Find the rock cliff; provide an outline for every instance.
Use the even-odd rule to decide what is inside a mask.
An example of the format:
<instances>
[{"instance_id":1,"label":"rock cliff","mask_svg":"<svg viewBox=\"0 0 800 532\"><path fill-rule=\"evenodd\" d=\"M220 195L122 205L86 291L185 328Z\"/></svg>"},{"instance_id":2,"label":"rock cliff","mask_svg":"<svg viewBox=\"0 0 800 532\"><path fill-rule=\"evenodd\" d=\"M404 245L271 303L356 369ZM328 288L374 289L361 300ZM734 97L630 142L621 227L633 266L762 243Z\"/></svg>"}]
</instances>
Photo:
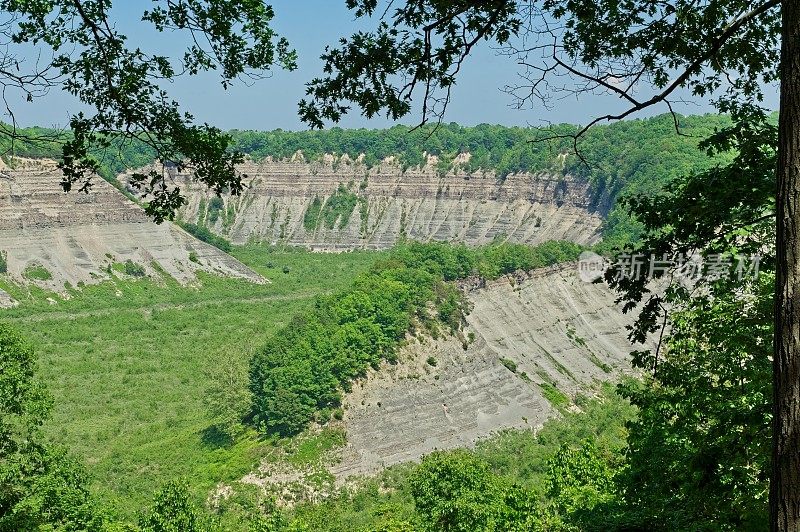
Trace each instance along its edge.
<instances>
[{"instance_id":1,"label":"rock cliff","mask_svg":"<svg viewBox=\"0 0 800 532\"><path fill-rule=\"evenodd\" d=\"M428 336L412 337L400 352L398 364L385 363L354 384L345 397L343 421L332 422L346 432L346 446L332 451L321 466L335 479L321 493L329 493L335 485L345 485L351 477L369 476L395 464L414 461L435 450L471 447L478 441L505 429L536 430L548 419L560 414L578 394L593 395L601 382L612 382L631 372L630 353L634 348L627 338L627 328L636 313L624 314L607 285L582 282L577 273L577 264L568 264L505 277L489 283L462 283L472 309L461 337L449 336L433 339ZM259 468L242 478L241 482L267 487L289 504L300 499L319 499L319 467L280 466L267 459Z\"/></svg>"},{"instance_id":2,"label":"rock cliff","mask_svg":"<svg viewBox=\"0 0 800 532\"><path fill-rule=\"evenodd\" d=\"M433 159L425 167L404 170L390 159L372 168L349 158L328 156L321 162L307 163L300 153L290 161L249 162L241 166L247 188L241 196L224 195L221 201L203 187L191 182L188 175L171 174L189 200L179 215L187 221L204 223L236 244L250 241L279 242L325 250L390 247L402 236L418 240L439 240L483 244L497 239L535 244L546 240L561 239L588 244L598 240L602 214L593 207L588 184L568 176L564 177L549 172L512 175L501 181L492 173L469 174L459 171L441 174Z\"/></svg>"},{"instance_id":3,"label":"rock cliff","mask_svg":"<svg viewBox=\"0 0 800 532\"><path fill-rule=\"evenodd\" d=\"M175 225L168 223L158 225L149 220L141 208L104 180L96 178L89 194L78 192L63 193L59 185L61 174L55 162L48 160L12 159L13 168L3 164L0 168L0 251L6 258L8 273L16 282L33 282L56 291L63 291L66 284L93 283L109 277L107 268L122 265L129 260L152 275L160 269L184 284L193 281L198 270L246 278L256 282L264 282L263 278L230 256L196 239Z\"/></svg>"},{"instance_id":4,"label":"rock cliff","mask_svg":"<svg viewBox=\"0 0 800 532\"><path fill-rule=\"evenodd\" d=\"M573 265L536 271L525 279L504 278L467 294L473 309L466 322L467 346L455 337L414 341L402 352L400 365L386 365L355 385L347 397L344 421L348 442L340 461L329 469L340 481L352 475L369 474L397 463L416 460L436 449L471 447L477 441L505 428L533 429L558 413L557 397L591 394L599 382L617 380L621 374L630 372L629 353L633 348L627 338L626 328L634 316L623 314L613 292L605 285L581 282Z\"/></svg>"}]
</instances>

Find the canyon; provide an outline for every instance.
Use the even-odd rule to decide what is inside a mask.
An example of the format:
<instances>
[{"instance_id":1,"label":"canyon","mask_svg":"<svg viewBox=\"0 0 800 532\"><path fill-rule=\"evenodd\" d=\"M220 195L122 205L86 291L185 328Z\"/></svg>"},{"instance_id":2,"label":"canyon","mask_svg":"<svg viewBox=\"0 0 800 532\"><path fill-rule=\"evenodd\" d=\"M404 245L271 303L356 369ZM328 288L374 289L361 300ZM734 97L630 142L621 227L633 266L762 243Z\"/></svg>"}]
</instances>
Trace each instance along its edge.
<instances>
[{"instance_id":1,"label":"canyon","mask_svg":"<svg viewBox=\"0 0 800 532\"><path fill-rule=\"evenodd\" d=\"M239 196L224 194L219 200L203 186L194 182L190 173L179 173L173 168L166 168L174 185L189 199L178 215L185 221L204 225L236 244L248 242L281 243L328 251L355 249L382 249L390 247L401 238L461 242L474 245L505 241L535 244L549 240L568 240L583 244L592 244L599 240L603 214L607 206L595 205L589 183L555 171L509 175L502 180L492 172L466 172L457 164L445 172L438 168L436 158L429 156L426 166L404 169L390 157L374 167L367 167L361 160L329 155L319 161L307 162L299 152L291 160L277 161L267 158L259 162L250 160L238 168L244 175L245 191Z\"/></svg>"},{"instance_id":2,"label":"canyon","mask_svg":"<svg viewBox=\"0 0 800 532\"><path fill-rule=\"evenodd\" d=\"M386 363L355 383L345 398L342 420L336 422L346 434L346 442L324 466L336 486L363 475L372 475L394 464L415 461L434 450L470 446L503 429L534 429L569 408L578 395L594 395L601 382L613 381L630 372L629 353L632 348L625 331L633 316L624 314L606 285L582 282L573 263L529 272L518 272L490 282L471 280L460 283L472 309L458 335L409 336L396 364ZM180 220L204 226L236 244L259 243L297 245L321 251L388 248L401 239L452 241L475 245L506 241L534 244L556 239L588 244L598 242L605 209L594 202L588 183L554 172L511 175L501 179L489 172L468 174L458 168L442 174L432 159L426 167L404 170L390 159L370 169L358 160L330 157L309 164L299 155L290 161L249 161L241 167L247 187L242 195L217 197L186 175L167 167L172 185L179 186L189 200L179 213ZM184 284L196 283L200 271L262 283L269 281L229 255L201 241L171 222L153 224L138 204L108 182L97 178L89 193L60 191L60 172L55 161L18 158L0 168L0 250L5 256L10 280L62 293L86 284L129 277L123 266L129 261L154 278L169 276ZM242 482L277 487L286 482L304 484L317 470L276 472L272 463L244 476ZM0 290L0 306L12 306L15 302ZM47 272L47 278L30 275L35 268Z\"/></svg>"},{"instance_id":3,"label":"canyon","mask_svg":"<svg viewBox=\"0 0 800 532\"><path fill-rule=\"evenodd\" d=\"M527 272L518 272L487 283L461 283L471 309L460 335L447 335L434 338L427 335L409 336L396 364L386 363L355 383L345 398L343 420L333 423L346 433L346 443L317 466L293 469L267 461L240 481L265 487L288 502L320 496L314 480L323 468L331 477L331 489L366 475L371 476L392 465L417 461L432 451L469 447L503 430L536 430L546 421L572 408L578 395L594 396L603 382L614 382L631 373L630 352L633 348L627 336L627 326L633 322L636 312L624 313L607 285L581 281L576 263L569 263ZM642 348L654 348L652 339Z\"/></svg>"},{"instance_id":4,"label":"canyon","mask_svg":"<svg viewBox=\"0 0 800 532\"><path fill-rule=\"evenodd\" d=\"M632 315L623 314L612 293L605 285L582 282L577 273L577 265L570 264L502 278L483 287L467 290L472 311L467 318L464 342L453 336L436 339L417 337L403 350L400 364L386 366L355 386L347 398L344 421L349 440L339 463L330 469L337 478L372 473L396 463L417 460L434 450L473 446L478 440L505 429L535 429L565 406L579 394L594 395L599 382L613 381L630 372L629 354L632 349L625 330L632 321Z\"/></svg>"}]
</instances>

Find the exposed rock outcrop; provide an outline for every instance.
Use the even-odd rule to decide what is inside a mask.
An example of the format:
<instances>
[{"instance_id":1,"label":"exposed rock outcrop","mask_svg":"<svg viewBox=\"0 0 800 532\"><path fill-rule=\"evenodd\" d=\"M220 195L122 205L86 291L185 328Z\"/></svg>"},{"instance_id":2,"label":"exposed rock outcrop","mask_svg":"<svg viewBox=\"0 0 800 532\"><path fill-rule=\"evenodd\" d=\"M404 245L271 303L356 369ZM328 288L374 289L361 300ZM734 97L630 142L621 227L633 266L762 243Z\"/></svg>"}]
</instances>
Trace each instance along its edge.
<instances>
[{"instance_id":1,"label":"exposed rock outcrop","mask_svg":"<svg viewBox=\"0 0 800 532\"><path fill-rule=\"evenodd\" d=\"M347 398L344 419L348 441L341 462L331 467L331 471L340 481L351 475L369 474L396 463L415 460L436 449L467 447L497 431L510 428L535 428L558 412L552 400L560 394L572 397L581 392L591 393L599 381L613 380L630 370L629 355L632 347L627 339L625 326L631 322L633 316L623 314L606 285L583 283L572 267L536 272L522 281L505 278L470 292L468 297L473 307L465 332L471 340L465 349L460 340L452 337L436 340L415 341L403 351L400 364L385 366L354 386Z\"/></svg>"},{"instance_id":2,"label":"exposed rock outcrop","mask_svg":"<svg viewBox=\"0 0 800 532\"><path fill-rule=\"evenodd\" d=\"M194 281L198 270L245 278L255 282L265 282L261 276L221 251L198 240L171 223L154 224L141 208L104 180L96 178L90 193L75 192L64 193L58 185L62 175L53 160L13 159L13 168L4 165L0 171L0 252L5 253L9 275L18 282L33 282L57 291L63 291L66 284L93 283L109 277L105 270L110 266L122 264L129 260L153 275L158 268L183 283ZM38 275L25 274L37 269Z\"/></svg>"},{"instance_id":3,"label":"exposed rock outcrop","mask_svg":"<svg viewBox=\"0 0 800 532\"><path fill-rule=\"evenodd\" d=\"M563 239L581 243L593 243L598 239L602 216L592 202L588 183L548 172L512 175L501 181L492 173L467 174L461 171L441 175L433 162L422 168L404 170L390 159L371 168L346 156L339 158L328 156L319 162L306 163L299 154L290 161L277 162L270 159L242 164L241 171L247 175L245 192L236 198L225 194L223 206L212 206L213 194L184 175L173 172L172 177L188 197L189 203L180 213L190 223L200 220L235 243L250 241L279 242L321 249L388 248L402 236L418 240L462 241L471 244L483 244L497 239L535 244L546 240ZM352 209L334 219L316 221L313 210L316 197L323 210L342 185L350 196Z\"/></svg>"},{"instance_id":4,"label":"exposed rock outcrop","mask_svg":"<svg viewBox=\"0 0 800 532\"><path fill-rule=\"evenodd\" d=\"M602 381L615 381L631 370L629 355L633 348L627 338L626 326L632 322L634 314L624 314L607 285L582 282L577 274L577 265L569 264L511 276L487 283L461 283L473 308L461 337L412 339L400 352L398 364L384 364L356 383L345 397L344 419L333 424L346 432L347 444L325 456L323 463L298 468L268 460L239 481L265 487L287 505L300 500L317 500L320 496L319 478L322 467L334 478L322 486L325 493L355 477L376 474L388 466L414 461L435 450L468 447L504 429L537 429L546 420L558 415L578 393L594 394Z\"/></svg>"}]
</instances>

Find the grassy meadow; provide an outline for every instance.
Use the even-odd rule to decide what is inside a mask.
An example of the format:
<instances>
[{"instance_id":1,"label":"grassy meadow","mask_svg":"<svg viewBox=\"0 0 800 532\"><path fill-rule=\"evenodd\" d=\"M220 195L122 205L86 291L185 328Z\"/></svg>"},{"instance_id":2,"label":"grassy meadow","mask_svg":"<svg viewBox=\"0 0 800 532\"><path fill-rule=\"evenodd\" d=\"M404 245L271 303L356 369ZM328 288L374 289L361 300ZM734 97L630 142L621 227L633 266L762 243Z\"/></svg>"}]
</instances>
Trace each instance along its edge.
<instances>
[{"instance_id":1,"label":"grassy meadow","mask_svg":"<svg viewBox=\"0 0 800 532\"><path fill-rule=\"evenodd\" d=\"M232 254L273 282L264 286L204 274L200 279L203 288L179 286L172 278L111 281L70 291L70 298L64 299L31 286L24 288L0 280L0 286L21 303L17 308L0 311L1 318L19 327L39 354L39 377L46 383L55 400L54 415L45 430L86 462L94 479L94 488L122 514L129 516L148 504L155 489L171 478L186 478L201 498L219 481L236 479L251 470L273 445L251 433L231 446L221 445L212 437L202 398L207 382L207 370L229 357L246 358L294 315L312 305L316 295L346 287L354 276L370 267L381 254L374 252L324 254L251 245L232 249Z\"/></svg>"}]
</instances>

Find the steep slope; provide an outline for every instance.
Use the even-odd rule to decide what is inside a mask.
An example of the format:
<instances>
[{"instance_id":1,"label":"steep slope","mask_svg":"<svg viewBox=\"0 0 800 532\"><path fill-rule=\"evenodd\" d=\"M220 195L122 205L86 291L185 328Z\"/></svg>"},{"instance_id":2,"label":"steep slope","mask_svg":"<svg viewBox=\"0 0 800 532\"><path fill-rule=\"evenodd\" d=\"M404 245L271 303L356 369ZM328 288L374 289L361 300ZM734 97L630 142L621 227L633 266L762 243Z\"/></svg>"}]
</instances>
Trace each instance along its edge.
<instances>
[{"instance_id":1,"label":"steep slope","mask_svg":"<svg viewBox=\"0 0 800 532\"><path fill-rule=\"evenodd\" d=\"M180 214L186 221L204 223L237 244L249 241L281 242L320 249L387 248L403 236L418 240L462 241L471 244L483 244L497 239L535 244L546 240L561 239L593 244L599 237L601 214L592 204L588 183L547 173L511 175L501 182L491 173L467 174L462 172L443 175L436 168L434 156L424 168L404 170L390 159L372 169L345 156L339 159L329 155L322 162L306 163L300 153L290 161L276 162L268 158L260 163L248 162L240 168L247 175L245 192L239 197L224 196L221 201L186 176L173 173L173 178L190 199Z\"/></svg>"},{"instance_id":2,"label":"steep slope","mask_svg":"<svg viewBox=\"0 0 800 532\"><path fill-rule=\"evenodd\" d=\"M323 491L354 476L370 475L395 464L413 461L434 450L473 446L475 442L503 429L534 429L569 406L569 400L579 394L594 394L600 382L613 381L630 372L629 353L634 349L627 339L626 328L634 316L624 314L607 285L586 283L577 276L577 265L562 265L515 276L508 276L487 285L463 283L472 308L462 337L414 338L400 351L398 364L384 364L353 385L346 397L343 421L334 423L346 432L346 446L327 455L325 468L335 479ZM242 478L241 482L268 487L287 501L319 497L318 466L296 468L266 460L259 469Z\"/></svg>"},{"instance_id":3,"label":"steep slope","mask_svg":"<svg viewBox=\"0 0 800 532\"><path fill-rule=\"evenodd\" d=\"M254 282L264 282L263 278L230 256L196 239L173 224L158 225L149 220L142 209L105 181L97 178L90 193L62 192L59 185L60 173L55 162L50 160L13 159L13 168L4 165L0 171L0 251L6 255L9 275L18 282L35 282L40 285L61 292L66 284L93 283L108 278L107 268L121 265L129 260L149 273L155 273L158 268L183 283L194 281L198 270L245 278Z\"/></svg>"},{"instance_id":4,"label":"steep slope","mask_svg":"<svg viewBox=\"0 0 800 532\"><path fill-rule=\"evenodd\" d=\"M625 327L631 320L614 302L614 295L606 286L583 283L571 267L537 271L525 279L506 278L468 293L473 307L466 330L469 340L466 349L457 338L415 341L404 352L399 365L383 367L355 387L348 397L344 418L348 441L341 463L333 466L332 472L341 479L351 475L369 473L396 463L417 459L433 450L468 446L496 431L509 428L534 428L557 413L557 405L564 395L572 397L581 392L590 393L599 381L613 380L630 370L628 355L633 348L626 337Z\"/></svg>"}]
</instances>

